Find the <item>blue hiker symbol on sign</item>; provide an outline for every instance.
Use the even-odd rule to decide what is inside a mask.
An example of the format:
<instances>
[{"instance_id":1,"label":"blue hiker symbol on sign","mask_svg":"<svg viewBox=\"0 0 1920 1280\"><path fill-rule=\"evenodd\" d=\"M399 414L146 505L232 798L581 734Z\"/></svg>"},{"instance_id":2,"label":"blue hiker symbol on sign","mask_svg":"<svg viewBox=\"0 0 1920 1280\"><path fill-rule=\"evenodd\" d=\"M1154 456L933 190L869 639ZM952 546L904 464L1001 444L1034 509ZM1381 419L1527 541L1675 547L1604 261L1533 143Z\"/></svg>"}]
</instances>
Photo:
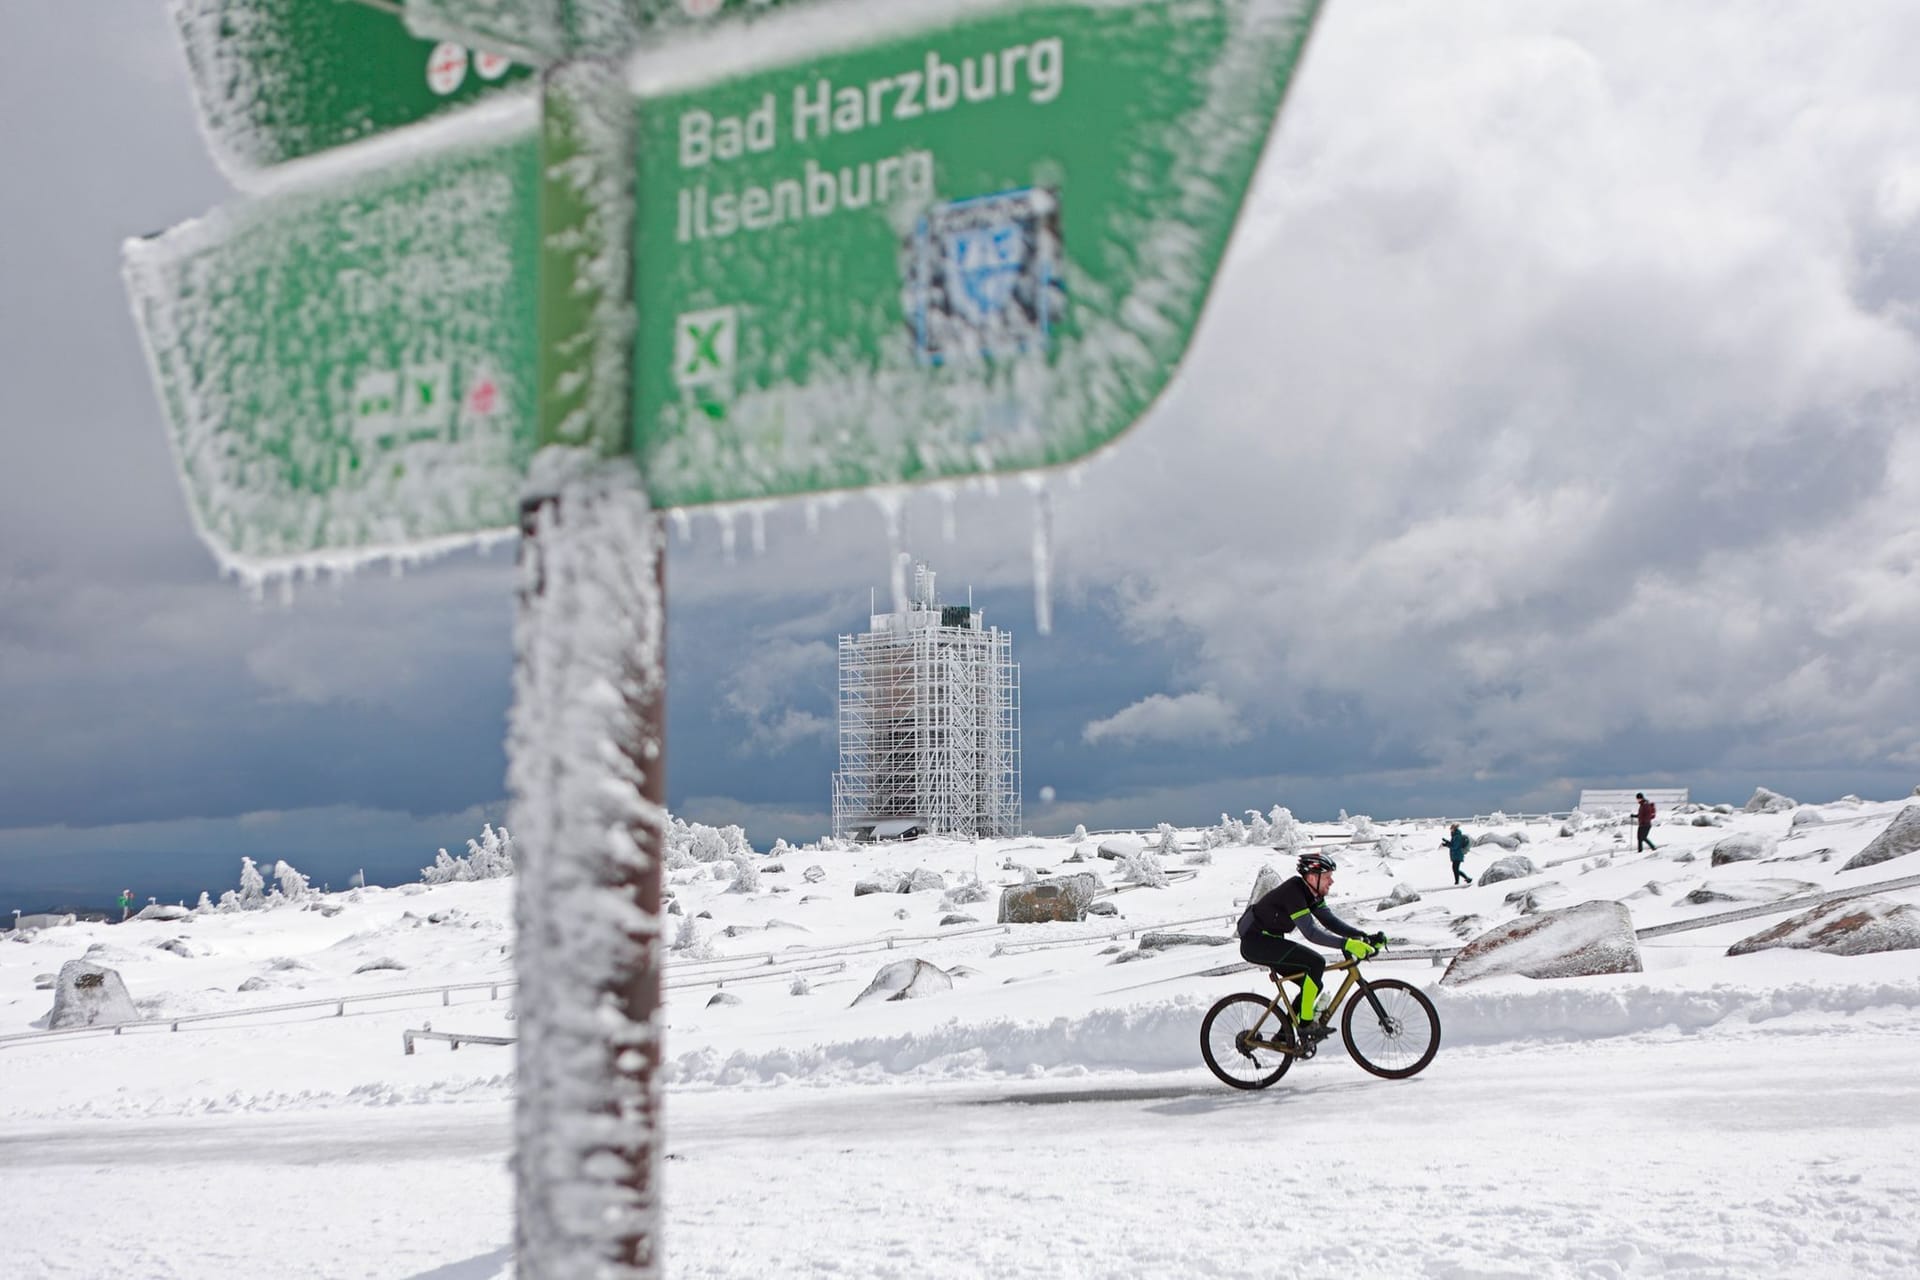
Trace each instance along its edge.
<instances>
[{"instance_id":1,"label":"blue hiker symbol on sign","mask_svg":"<svg viewBox=\"0 0 1920 1280\"><path fill-rule=\"evenodd\" d=\"M934 206L916 225L910 246L906 308L919 357L936 365L956 359L1012 355L1044 349L1064 304L1064 286L1060 276L1059 204L1054 192L1028 188Z\"/></svg>"}]
</instances>

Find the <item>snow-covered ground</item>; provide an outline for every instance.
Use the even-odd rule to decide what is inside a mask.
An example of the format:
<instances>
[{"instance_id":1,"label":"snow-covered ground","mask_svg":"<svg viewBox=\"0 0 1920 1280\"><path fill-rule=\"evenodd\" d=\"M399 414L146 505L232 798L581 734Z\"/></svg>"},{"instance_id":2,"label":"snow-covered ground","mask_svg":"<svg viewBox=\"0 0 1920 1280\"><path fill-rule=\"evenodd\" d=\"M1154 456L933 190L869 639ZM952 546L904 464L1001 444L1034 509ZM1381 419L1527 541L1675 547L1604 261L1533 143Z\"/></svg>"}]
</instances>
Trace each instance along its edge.
<instances>
[{"instance_id":1,"label":"snow-covered ground","mask_svg":"<svg viewBox=\"0 0 1920 1280\"><path fill-rule=\"evenodd\" d=\"M1255 986L1253 973L1205 974L1238 959L1232 947L1184 946L1127 960L1148 928L1226 937L1260 867L1292 857L1182 831L1167 888L1131 887L1091 837L790 851L756 857L760 888L736 893L726 861L675 870L670 888L697 930L669 966L665 1253L671 1275L981 1276L1911 1276L1920 1266L1920 949L1847 957L1787 949L1729 958L1728 946L1778 923L1789 911L1641 940L1642 973L1544 981L1502 976L1450 987L1426 958L1372 966L1426 987L1445 1026L1439 1057L1409 1082L1367 1076L1333 1045L1263 1093L1238 1093L1214 1081L1198 1059L1200 1016L1218 995ZM0 1190L9 1277L494 1277L510 1274L512 1048L425 1042L403 1055L403 1029L513 1034L511 987L439 993L442 986L512 979L510 880L353 891L273 909L111 925L67 925L0 942L0 1037L34 1031L53 1001L35 980L84 955L119 971L144 1017L161 1018L324 1000L316 1008L0 1043ZM1469 823L1468 831L1523 832L1538 876L1452 890L1438 822L1376 823L1379 842L1347 846L1350 824L1313 829L1342 862L1332 905L1354 923L1387 930L1404 951L1451 947L1517 916L1516 889L1547 910L1601 898L1624 902L1642 930L1764 902L1920 876L1920 858L1839 871L1907 802L1820 805L1821 822L1739 812L1708 828L1672 814L1654 829L1658 852L1634 854L1631 827L1601 822L1562 836L1557 821ZM1118 915L1071 923L995 927L996 898L1024 869L1098 872ZM912 957L947 970L953 987L920 1000L852 1003L883 965ZM925 867L953 890L977 875L990 896L957 903L940 890L854 896L860 879ZM1777 841L1765 857L1712 867L1708 847L1743 830ZM1401 884L1423 897L1386 911L1378 900ZM1481 846L1466 861L1476 875L1505 850ZM1920 904L1920 888L1879 896Z\"/></svg>"}]
</instances>

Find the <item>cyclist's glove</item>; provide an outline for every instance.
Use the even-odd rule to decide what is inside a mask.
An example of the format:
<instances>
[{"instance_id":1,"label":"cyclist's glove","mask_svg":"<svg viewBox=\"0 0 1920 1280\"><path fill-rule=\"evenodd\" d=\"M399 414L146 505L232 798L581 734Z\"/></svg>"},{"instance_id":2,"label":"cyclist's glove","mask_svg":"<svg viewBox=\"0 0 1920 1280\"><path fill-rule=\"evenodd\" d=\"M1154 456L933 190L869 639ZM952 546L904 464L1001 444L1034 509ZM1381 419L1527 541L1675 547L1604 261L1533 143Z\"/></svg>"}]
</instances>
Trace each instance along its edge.
<instances>
[{"instance_id":1,"label":"cyclist's glove","mask_svg":"<svg viewBox=\"0 0 1920 1280\"><path fill-rule=\"evenodd\" d=\"M1388 942L1387 936L1382 932L1375 932L1366 935L1366 940L1377 952L1386 949Z\"/></svg>"},{"instance_id":2,"label":"cyclist's glove","mask_svg":"<svg viewBox=\"0 0 1920 1280\"><path fill-rule=\"evenodd\" d=\"M1361 938L1349 938L1344 941L1343 948L1346 954L1357 960L1364 959L1371 955L1375 949L1369 942Z\"/></svg>"}]
</instances>

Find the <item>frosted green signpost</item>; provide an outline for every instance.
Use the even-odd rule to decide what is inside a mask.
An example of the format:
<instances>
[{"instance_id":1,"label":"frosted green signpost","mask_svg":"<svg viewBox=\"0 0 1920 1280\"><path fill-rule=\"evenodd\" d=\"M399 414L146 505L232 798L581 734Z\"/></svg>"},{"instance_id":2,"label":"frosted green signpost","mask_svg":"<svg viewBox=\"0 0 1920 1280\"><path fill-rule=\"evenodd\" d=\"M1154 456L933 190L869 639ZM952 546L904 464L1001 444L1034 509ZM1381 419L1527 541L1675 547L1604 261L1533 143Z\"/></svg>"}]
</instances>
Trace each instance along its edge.
<instances>
[{"instance_id":1,"label":"frosted green signpost","mask_svg":"<svg viewBox=\"0 0 1920 1280\"><path fill-rule=\"evenodd\" d=\"M520 1011L516 1105L516 1262L519 1276L658 1275L660 880L664 811L664 597L657 509L1020 469L1072 461L1118 437L1151 406L1184 354L1320 0L878 0L828 32L795 0L175 0L204 120L230 168L271 194L127 248L128 285L198 528L226 563L260 573L522 532L522 571L509 777L519 841ZM542 67L539 99L512 90L519 63ZM300 159L365 139L358 156L302 166ZM713 22L695 58L682 37Z\"/></svg>"}]
</instances>

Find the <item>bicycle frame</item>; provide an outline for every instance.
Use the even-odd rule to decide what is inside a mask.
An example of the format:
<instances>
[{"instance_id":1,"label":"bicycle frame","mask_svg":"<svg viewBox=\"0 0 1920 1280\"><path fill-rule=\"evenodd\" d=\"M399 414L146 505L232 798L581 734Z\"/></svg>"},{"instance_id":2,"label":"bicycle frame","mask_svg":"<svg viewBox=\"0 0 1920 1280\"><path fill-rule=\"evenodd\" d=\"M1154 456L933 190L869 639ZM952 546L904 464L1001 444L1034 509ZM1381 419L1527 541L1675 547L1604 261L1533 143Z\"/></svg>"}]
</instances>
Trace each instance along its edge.
<instances>
[{"instance_id":1,"label":"bicycle frame","mask_svg":"<svg viewBox=\"0 0 1920 1280\"><path fill-rule=\"evenodd\" d=\"M1331 1026L1333 1018L1356 984L1384 1018L1385 1013L1378 1005L1369 986L1359 972L1357 958L1347 956L1327 964L1326 973L1343 972L1343 980L1330 998L1324 998L1315 1020ZM1297 1027L1299 1023L1284 983L1291 980L1297 984L1304 974L1299 972L1285 973L1270 969L1269 977L1276 987L1276 994L1269 1003L1268 1013L1283 1023ZM1261 1041L1271 1048L1295 1056L1302 1056L1296 1046L1274 1041ZM1265 1016L1253 1029L1256 1036L1265 1022Z\"/></svg>"}]
</instances>

